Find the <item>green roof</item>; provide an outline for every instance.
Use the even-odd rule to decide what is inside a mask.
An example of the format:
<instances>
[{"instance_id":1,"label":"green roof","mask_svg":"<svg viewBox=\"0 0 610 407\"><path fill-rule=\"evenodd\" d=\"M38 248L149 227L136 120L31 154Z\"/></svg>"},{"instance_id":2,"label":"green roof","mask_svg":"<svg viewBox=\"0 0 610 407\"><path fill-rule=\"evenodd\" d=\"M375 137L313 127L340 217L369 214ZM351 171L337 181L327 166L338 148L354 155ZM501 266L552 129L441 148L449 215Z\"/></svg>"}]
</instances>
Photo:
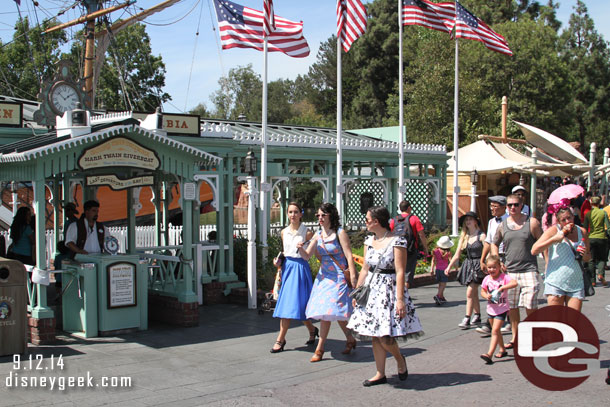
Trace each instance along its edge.
<instances>
[{"instance_id":1,"label":"green roof","mask_svg":"<svg viewBox=\"0 0 610 407\"><path fill-rule=\"evenodd\" d=\"M371 137L377 138L386 141L399 142L399 126L390 126L388 127L382 127L363 129L357 129L349 130L349 132L355 133L366 136ZM403 130L405 127L403 125Z\"/></svg>"}]
</instances>

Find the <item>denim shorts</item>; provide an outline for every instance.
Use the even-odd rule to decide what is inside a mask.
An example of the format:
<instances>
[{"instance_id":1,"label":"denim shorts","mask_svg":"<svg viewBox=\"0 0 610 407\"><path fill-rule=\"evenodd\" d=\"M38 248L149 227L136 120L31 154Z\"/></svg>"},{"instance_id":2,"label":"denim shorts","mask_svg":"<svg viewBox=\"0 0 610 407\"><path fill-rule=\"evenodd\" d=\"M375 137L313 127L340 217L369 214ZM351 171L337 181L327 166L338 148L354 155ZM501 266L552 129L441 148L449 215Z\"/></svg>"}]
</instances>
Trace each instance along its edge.
<instances>
[{"instance_id":1,"label":"denim shorts","mask_svg":"<svg viewBox=\"0 0 610 407\"><path fill-rule=\"evenodd\" d=\"M488 313L488 318L491 319L498 319L504 321L505 321L508 315L508 311L507 311L503 313L498 315L489 315Z\"/></svg>"},{"instance_id":2,"label":"denim shorts","mask_svg":"<svg viewBox=\"0 0 610 407\"><path fill-rule=\"evenodd\" d=\"M544 284L544 288L545 286L544 293L545 296L551 295L556 296L564 296L576 298L582 300L585 298L584 291L584 287L578 291L570 292L565 291L558 288L547 283Z\"/></svg>"},{"instance_id":3,"label":"denim shorts","mask_svg":"<svg viewBox=\"0 0 610 407\"><path fill-rule=\"evenodd\" d=\"M445 270L436 269L436 281L439 282L447 282L449 281L448 276L445 275Z\"/></svg>"}]
</instances>

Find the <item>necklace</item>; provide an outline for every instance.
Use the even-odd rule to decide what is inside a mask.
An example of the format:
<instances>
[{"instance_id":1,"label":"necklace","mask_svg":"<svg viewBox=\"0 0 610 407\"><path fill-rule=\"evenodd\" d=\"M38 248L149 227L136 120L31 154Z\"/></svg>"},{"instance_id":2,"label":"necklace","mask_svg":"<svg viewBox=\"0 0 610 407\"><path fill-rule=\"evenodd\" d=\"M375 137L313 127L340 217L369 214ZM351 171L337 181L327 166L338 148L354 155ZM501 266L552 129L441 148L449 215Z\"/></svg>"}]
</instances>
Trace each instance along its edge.
<instances>
[{"instance_id":1,"label":"necklace","mask_svg":"<svg viewBox=\"0 0 610 407\"><path fill-rule=\"evenodd\" d=\"M382 238L377 239L377 237L375 237L376 242L377 241L380 241L385 239L388 233L387 231L386 231Z\"/></svg>"}]
</instances>

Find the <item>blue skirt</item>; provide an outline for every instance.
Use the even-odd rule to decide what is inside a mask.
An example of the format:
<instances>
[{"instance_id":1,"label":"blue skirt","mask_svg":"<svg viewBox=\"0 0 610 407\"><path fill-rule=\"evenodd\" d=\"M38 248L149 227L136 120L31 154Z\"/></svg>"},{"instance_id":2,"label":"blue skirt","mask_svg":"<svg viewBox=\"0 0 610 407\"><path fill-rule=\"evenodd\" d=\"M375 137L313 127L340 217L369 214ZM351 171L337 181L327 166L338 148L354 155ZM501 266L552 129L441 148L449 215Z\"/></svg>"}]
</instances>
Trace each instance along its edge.
<instances>
[{"instance_id":1,"label":"blue skirt","mask_svg":"<svg viewBox=\"0 0 610 407\"><path fill-rule=\"evenodd\" d=\"M308 262L301 258L286 257L282 270L282 279L281 286L273 316L277 318L292 319L303 321L307 319L305 312L312 288L312 279L311 270Z\"/></svg>"}]
</instances>

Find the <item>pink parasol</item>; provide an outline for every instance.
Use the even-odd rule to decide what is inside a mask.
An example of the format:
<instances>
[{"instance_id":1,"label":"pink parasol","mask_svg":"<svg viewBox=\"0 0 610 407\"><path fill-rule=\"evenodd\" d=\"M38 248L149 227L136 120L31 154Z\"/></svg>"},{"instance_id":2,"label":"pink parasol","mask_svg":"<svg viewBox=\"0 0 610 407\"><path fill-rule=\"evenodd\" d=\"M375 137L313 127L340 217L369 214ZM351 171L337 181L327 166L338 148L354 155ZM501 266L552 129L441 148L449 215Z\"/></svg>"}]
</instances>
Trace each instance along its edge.
<instances>
[{"instance_id":1,"label":"pink parasol","mask_svg":"<svg viewBox=\"0 0 610 407\"><path fill-rule=\"evenodd\" d=\"M577 197L586 191L580 186L576 184L568 184L560 187L554 190L551 194L548 199L548 204L555 204L560 203L561 200L566 199L572 199Z\"/></svg>"}]
</instances>

